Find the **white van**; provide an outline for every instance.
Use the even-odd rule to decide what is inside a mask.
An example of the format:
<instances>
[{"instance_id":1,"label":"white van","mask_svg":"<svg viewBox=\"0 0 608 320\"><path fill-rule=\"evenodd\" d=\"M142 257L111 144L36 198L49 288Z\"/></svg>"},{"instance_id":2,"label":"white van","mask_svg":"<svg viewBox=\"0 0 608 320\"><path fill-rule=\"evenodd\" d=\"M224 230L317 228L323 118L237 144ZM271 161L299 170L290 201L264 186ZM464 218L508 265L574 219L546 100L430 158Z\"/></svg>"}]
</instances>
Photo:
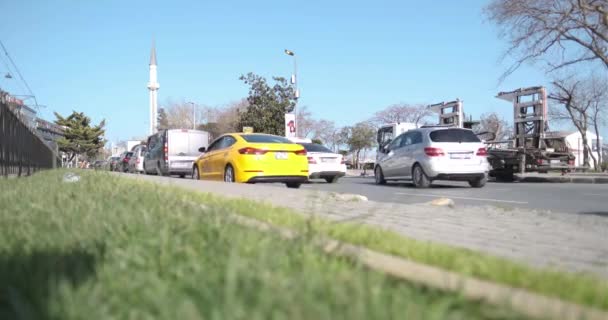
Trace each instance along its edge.
<instances>
[{"instance_id":1,"label":"white van","mask_svg":"<svg viewBox=\"0 0 608 320\"><path fill-rule=\"evenodd\" d=\"M144 173L149 174L168 175L178 175L183 178L188 174L190 174L193 163L200 155L199 148L209 146L209 133L204 131L184 129L170 129L168 130L162 130L148 138L148 150L145 155L144 160Z\"/></svg>"}]
</instances>

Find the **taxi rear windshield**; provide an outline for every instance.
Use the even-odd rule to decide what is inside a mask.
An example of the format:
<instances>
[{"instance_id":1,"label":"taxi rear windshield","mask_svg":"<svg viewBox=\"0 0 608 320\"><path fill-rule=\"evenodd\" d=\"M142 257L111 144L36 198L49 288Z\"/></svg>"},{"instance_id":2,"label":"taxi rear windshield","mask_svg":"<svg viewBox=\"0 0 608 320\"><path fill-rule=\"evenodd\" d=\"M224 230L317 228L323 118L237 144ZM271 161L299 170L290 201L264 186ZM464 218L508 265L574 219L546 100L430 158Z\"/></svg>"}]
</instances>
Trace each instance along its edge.
<instances>
[{"instance_id":1,"label":"taxi rear windshield","mask_svg":"<svg viewBox=\"0 0 608 320\"><path fill-rule=\"evenodd\" d=\"M434 131L430 133L430 138L433 142L464 143L470 143L474 142L478 143L482 141L470 130L456 129L446 129Z\"/></svg>"},{"instance_id":2,"label":"taxi rear windshield","mask_svg":"<svg viewBox=\"0 0 608 320\"><path fill-rule=\"evenodd\" d=\"M292 142L286 138L281 137L277 136L267 135L261 135L249 134L247 135L242 135L241 137L246 141L250 143L286 143L291 144Z\"/></svg>"}]
</instances>

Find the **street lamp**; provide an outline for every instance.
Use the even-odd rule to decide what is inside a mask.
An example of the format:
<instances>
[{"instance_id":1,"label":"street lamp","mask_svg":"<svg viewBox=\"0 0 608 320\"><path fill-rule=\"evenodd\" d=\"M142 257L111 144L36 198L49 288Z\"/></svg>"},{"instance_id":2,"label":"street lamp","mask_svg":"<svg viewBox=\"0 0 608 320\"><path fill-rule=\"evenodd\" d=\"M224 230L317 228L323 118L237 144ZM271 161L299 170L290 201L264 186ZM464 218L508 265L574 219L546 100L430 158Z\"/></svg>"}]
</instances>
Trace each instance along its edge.
<instances>
[{"instance_id":1,"label":"street lamp","mask_svg":"<svg viewBox=\"0 0 608 320\"><path fill-rule=\"evenodd\" d=\"M295 131L296 138L298 135L297 114L297 109L296 109L299 96L299 92L297 84L297 61L295 53L291 50L285 49L284 52L288 55L293 57L294 65L294 71L291 77L291 83L294 87L295 92L294 95L295 100L294 109L293 111L295 115Z\"/></svg>"},{"instance_id":2,"label":"street lamp","mask_svg":"<svg viewBox=\"0 0 608 320\"><path fill-rule=\"evenodd\" d=\"M192 104L193 116L193 130L197 129L196 128L196 120L195 103L193 102L187 102L188 104Z\"/></svg>"}]
</instances>

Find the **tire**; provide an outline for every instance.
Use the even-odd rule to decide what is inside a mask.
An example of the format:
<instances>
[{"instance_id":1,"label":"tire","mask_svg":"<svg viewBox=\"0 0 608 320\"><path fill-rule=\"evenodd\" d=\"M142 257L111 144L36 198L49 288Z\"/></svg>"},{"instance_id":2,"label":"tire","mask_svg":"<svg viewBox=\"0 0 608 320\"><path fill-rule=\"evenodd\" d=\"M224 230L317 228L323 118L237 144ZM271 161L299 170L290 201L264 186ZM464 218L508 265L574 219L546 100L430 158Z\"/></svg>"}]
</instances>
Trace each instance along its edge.
<instances>
[{"instance_id":1,"label":"tire","mask_svg":"<svg viewBox=\"0 0 608 320\"><path fill-rule=\"evenodd\" d=\"M501 182L512 182L515 180L514 173L511 171L504 171L500 172L496 172L494 175L496 179L496 181Z\"/></svg>"},{"instance_id":2,"label":"tire","mask_svg":"<svg viewBox=\"0 0 608 320\"><path fill-rule=\"evenodd\" d=\"M299 189L302 183L300 182L287 182L286 184L287 188L298 189Z\"/></svg>"},{"instance_id":3,"label":"tire","mask_svg":"<svg viewBox=\"0 0 608 320\"><path fill-rule=\"evenodd\" d=\"M338 176L333 176L329 177L325 177L324 179L325 179L327 183L337 183L339 178Z\"/></svg>"},{"instance_id":4,"label":"tire","mask_svg":"<svg viewBox=\"0 0 608 320\"><path fill-rule=\"evenodd\" d=\"M480 178L469 181L469 185L474 188L481 188L485 186L488 180L485 174L483 178Z\"/></svg>"},{"instance_id":5,"label":"tire","mask_svg":"<svg viewBox=\"0 0 608 320\"><path fill-rule=\"evenodd\" d=\"M159 176L165 176L165 175L160 168L160 163L157 163L156 169L154 170L156 170L156 174Z\"/></svg>"},{"instance_id":6,"label":"tire","mask_svg":"<svg viewBox=\"0 0 608 320\"><path fill-rule=\"evenodd\" d=\"M377 166L374 171L375 183L378 185L382 185L386 184L386 181L384 177L383 172L380 166Z\"/></svg>"},{"instance_id":7,"label":"tire","mask_svg":"<svg viewBox=\"0 0 608 320\"><path fill-rule=\"evenodd\" d=\"M233 167L231 165L227 165L224 172L224 182L230 183L234 183L235 181L235 176Z\"/></svg>"},{"instance_id":8,"label":"tire","mask_svg":"<svg viewBox=\"0 0 608 320\"><path fill-rule=\"evenodd\" d=\"M179 177L183 179L184 177L185 179L186 174L180 174Z\"/></svg>"},{"instance_id":9,"label":"tire","mask_svg":"<svg viewBox=\"0 0 608 320\"><path fill-rule=\"evenodd\" d=\"M193 166L191 177L194 180L200 180L200 176L198 168L198 166L194 165L196 166Z\"/></svg>"},{"instance_id":10,"label":"tire","mask_svg":"<svg viewBox=\"0 0 608 320\"><path fill-rule=\"evenodd\" d=\"M416 188L429 188L431 184L431 181L426 174L422 168L419 164L416 164L413 169L412 172L412 179L413 183Z\"/></svg>"}]
</instances>

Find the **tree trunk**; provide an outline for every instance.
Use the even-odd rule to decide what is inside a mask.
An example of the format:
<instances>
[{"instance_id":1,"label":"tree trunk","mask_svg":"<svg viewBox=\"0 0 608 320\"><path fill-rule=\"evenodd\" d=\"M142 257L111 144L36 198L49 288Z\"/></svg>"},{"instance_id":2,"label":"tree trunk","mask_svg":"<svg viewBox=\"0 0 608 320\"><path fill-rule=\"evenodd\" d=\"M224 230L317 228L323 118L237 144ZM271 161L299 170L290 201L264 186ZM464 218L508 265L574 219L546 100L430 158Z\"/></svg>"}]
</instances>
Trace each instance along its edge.
<instances>
[{"instance_id":1,"label":"tree trunk","mask_svg":"<svg viewBox=\"0 0 608 320\"><path fill-rule=\"evenodd\" d=\"M581 133L583 148L583 166L588 167L590 167L589 159L588 144L586 133L581 132L583 133Z\"/></svg>"},{"instance_id":2,"label":"tree trunk","mask_svg":"<svg viewBox=\"0 0 608 320\"><path fill-rule=\"evenodd\" d=\"M598 112L596 112L596 113L593 120L594 129L596 137L596 141L595 145L597 152L597 157L598 155L597 161L596 170L601 171L602 160L602 152L601 148L602 144L600 140L600 132L598 124Z\"/></svg>"}]
</instances>

